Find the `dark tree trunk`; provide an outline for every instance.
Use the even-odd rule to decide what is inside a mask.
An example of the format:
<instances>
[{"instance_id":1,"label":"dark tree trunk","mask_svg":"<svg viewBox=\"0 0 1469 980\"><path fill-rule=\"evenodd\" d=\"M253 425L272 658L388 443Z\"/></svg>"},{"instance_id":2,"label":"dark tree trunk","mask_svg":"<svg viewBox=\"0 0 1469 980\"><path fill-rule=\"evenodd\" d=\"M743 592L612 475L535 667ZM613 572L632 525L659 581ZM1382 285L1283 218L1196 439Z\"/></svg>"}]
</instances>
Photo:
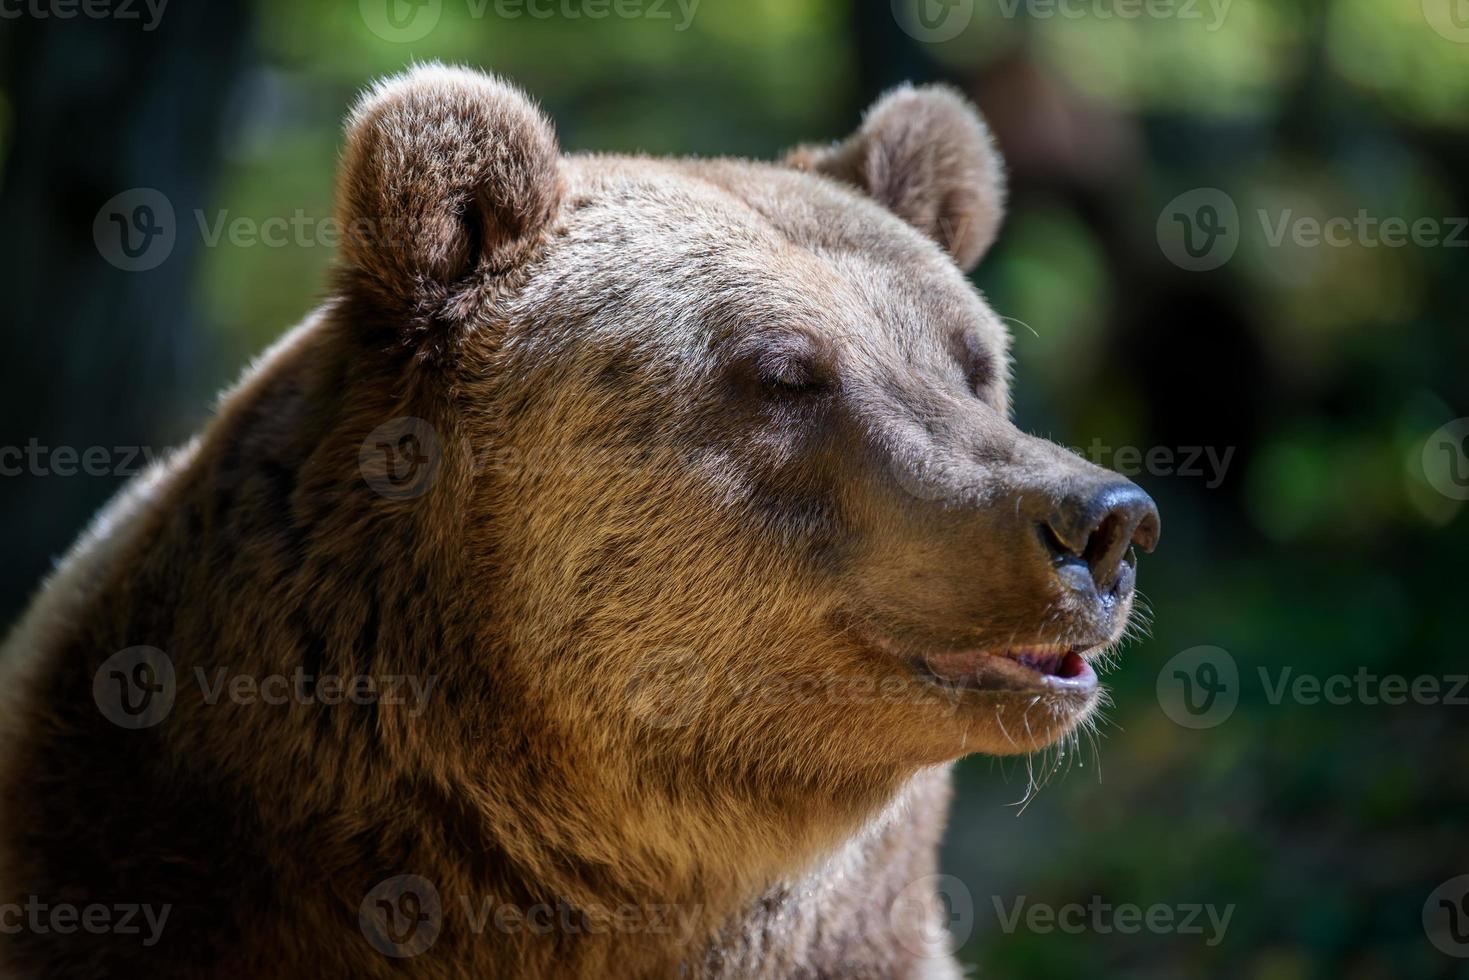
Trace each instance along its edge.
<instances>
[{"instance_id":1,"label":"dark tree trunk","mask_svg":"<svg viewBox=\"0 0 1469 980\"><path fill-rule=\"evenodd\" d=\"M195 380L213 347L192 317L190 292L200 235L190 234L192 209L204 206L218 160L223 111L247 52L249 5L228 1L167 4L155 22L144 3L112 6L137 18L88 19L79 4L71 18L23 16L0 22L0 83L13 110L4 142L4 175L0 190L0 284L9 350L0 365L0 509L12 529L0 575L0 614L8 621L87 518L137 465L115 447L159 447L186 434L206 401ZM158 198L133 191L150 187L167 200L175 216L171 251L161 234L137 261L157 267L127 272L108 259L129 262L121 248L120 230L133 221L131 248L140 247L138 228L162 228L168 215L135 211ZM89 446L107 450L104 466L81 464ZM70 458L57 447L75 447L77 474L60 476ZM93 238L101 207L120 193L124 197L100 219L99 240Z\"/></svg>"}]
</instances>

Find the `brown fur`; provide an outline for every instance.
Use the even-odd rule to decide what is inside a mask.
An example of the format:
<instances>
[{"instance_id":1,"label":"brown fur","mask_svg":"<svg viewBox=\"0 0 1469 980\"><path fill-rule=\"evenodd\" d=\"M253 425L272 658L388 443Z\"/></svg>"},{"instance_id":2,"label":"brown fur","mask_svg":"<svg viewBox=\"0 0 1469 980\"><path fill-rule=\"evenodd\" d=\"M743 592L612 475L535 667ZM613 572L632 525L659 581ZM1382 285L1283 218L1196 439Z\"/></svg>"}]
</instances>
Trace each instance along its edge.
<instances>
[{"instance_id":1,"label":"brown fur","mask_svg":"<svg viewBox=\"0 0 1469 980\"><path fill-rule=\"evenodd\" d=\"M914 88L905 86L893 91L871 108L858 134L830 148L803 147L791 152L786 161L797 168L823 173L854 184L951 251L958 265L966 271L973 268L997 236L1004 209L1004 173L986 127L959 93L943 87Z\"/></svg>"},{"instance_id":2,"label":"brown fur","mask_svg":"<svg viewBox=\"0 0 1469 980\"><path fill-rule=\"evenodd\" d=\"M429 66L377 87L350 117L340 208L351 233L334 298L250 370L201 437L115 501L51 580L6 646L7 732L0 781L0 900L169 902L173 910L157 947L119 935L0 934L0 953L17 976L286 977L917 977L958 975L950 956L904 924L894 905L933 871L951 760L971 751L1024 752L1046 745L1086 719L1096 700L930 683L908 661L963 645L1117 637L1128 612L1092 613L1055 590L1032 524L1063 488L1097 477L1093 467L1009 424L1004 329L960 274L992 240L1001 210L999 164L975 114L952 93L907 89L881 105L846 149L800 159L873 194L795 168L757 163L559 155L548 123L516 89L471 72ZM288 674L300 665L310 673L433 678L420 714L393 705L207 703L192 673ZM127 732L103 718L92 698L93 675L113 652L143 643L167 651L179 679L173 711L157 726ZM391 959L363 938L358 907L379 881L408 873L429 879L444 899L442 934L419 956ZM517 906L566 906L574 924L601 908L674 906L679 932L473 929L461 899ZM404 416L422 420L436 442L429 485L416 495L377 494L370 432ZM933 243L952 227L952 257Z\"/></svg>"}]
</instances>

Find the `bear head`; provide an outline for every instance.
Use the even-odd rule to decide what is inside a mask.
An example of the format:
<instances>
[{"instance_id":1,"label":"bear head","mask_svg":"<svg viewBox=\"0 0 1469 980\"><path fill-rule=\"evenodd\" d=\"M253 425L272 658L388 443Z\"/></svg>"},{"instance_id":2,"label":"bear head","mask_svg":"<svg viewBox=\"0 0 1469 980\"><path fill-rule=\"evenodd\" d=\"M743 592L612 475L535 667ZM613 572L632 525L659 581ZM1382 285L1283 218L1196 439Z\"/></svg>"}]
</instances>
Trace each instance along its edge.
<instances>
[{"instance_id":1,"label":"bear head","mask_svg":"<svg viewBox=\"0 0 1469 980\"><path fill-rule=\"evenodd\" d=\"M428 65L377 86L349 118L338 205L347 238L331 318L359 352L353 376L356 432L400 430L363 451L363 472L378 489L411 462L413 490L378 494L383 519L421 520L423 541L451 538L465 610L497 698L597 767L694 773L711 788L818 786L828 798L865 782L856 774L907 773L972 752L1023 753L1055 742L1089 717L1103 696L1093 664L1122 637L1134 603L1135 547L1151 550L1160 528L1154 504L1133 484L1015 426L1011 418L1007 329L966 276L995 238L1004 207L1003 167L979 114L948 88L899 88L873 106L856 135L832 147L800 147L779 163L562 154L548 119L515 87L476 72Z\"/></svg>"}]
</instances>

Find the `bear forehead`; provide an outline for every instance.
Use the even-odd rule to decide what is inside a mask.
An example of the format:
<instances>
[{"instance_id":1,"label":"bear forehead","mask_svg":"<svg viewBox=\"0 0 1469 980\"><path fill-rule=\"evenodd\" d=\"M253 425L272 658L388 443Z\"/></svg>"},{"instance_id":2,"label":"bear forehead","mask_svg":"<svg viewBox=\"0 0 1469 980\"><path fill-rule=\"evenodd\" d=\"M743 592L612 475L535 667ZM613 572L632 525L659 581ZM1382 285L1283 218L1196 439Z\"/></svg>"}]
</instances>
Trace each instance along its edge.
<instances>
[{"instance_id":1,"label":"bear forehead","mask_svg":"<svg viewBox=\"0 0 1469 980\"><path fill-rule=\"evenodd\" d=\"M560 226L521 296L527 313L542 321L549 310L563 323L575 323L580 339L653 340L664 334L684 351L764 332L799 329L835 340L849 353L890 364L895 356L910 364L950 360L955 335L968 335L999 359L1009 346L1006 329L942 248L854 188L778 165L732 160L673 160L589 155L566 157L562 175L567 206Z\"/></svg>"}]
</instances>

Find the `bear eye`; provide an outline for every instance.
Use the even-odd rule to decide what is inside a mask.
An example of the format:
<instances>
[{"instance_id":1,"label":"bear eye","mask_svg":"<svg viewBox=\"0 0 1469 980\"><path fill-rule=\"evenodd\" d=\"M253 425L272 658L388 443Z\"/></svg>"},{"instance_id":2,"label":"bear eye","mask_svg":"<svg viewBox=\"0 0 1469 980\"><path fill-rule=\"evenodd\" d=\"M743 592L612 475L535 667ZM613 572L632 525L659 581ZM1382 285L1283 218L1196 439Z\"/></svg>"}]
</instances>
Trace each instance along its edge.
<instances>
[{"instance_id":1,"label":"bear eye","mask_svg":"<svg viewBox=\"0 0 1469 980\"><path fill-rule=\"evenodd\" d=\"M785 356L762 358L758 368L758 375L761 386L776 393L791 394L814 394L826 389L828 383L813 363L801 358Z\"/></svg>"},{"instance_id":2,"label":"bear eye","mask_svg":"<svg viewBox=\"0 0 1469 980\"><path fill-rule=\"evenodd\" d=\"M830 388L832 381L830 370L822 363L816 342L802 334L793 334L772 339L768 337L747 361L751 373L762 389L770 393L784 396L817 394Z\"/></svg>"}]
</instances>

